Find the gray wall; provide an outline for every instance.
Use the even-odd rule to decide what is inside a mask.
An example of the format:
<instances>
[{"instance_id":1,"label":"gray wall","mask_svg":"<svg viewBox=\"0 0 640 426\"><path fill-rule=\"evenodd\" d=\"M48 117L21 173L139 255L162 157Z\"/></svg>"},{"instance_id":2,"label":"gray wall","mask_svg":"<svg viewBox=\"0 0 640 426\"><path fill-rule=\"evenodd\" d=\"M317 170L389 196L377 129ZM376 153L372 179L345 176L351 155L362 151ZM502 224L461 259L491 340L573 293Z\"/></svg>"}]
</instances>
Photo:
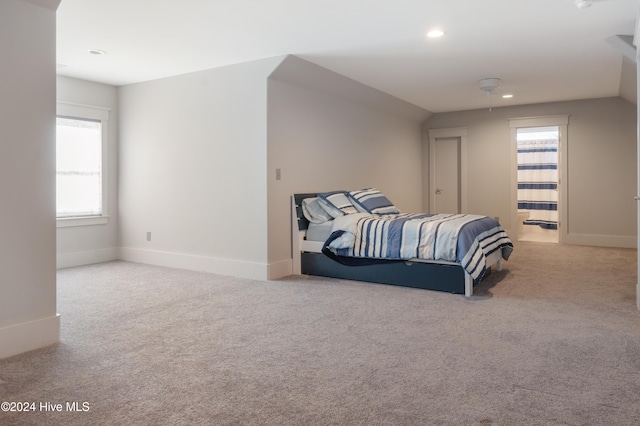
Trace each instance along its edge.
<instances>
[{"instance_id":1,"label":"gray wall","mask_svg":"<svg viewBox=\"0 0 640 426\"><path fill-rule=\"evenodd\" d=\"M509 118L544 116L558 114L569 114L567 146L568 178L565 187L568 195L567 222L568 243L635 247L637 231L636 220L636 121L636 106L619 97L530 105L436 114L426 122L425 127L431 129L437 128L464 127L468 128L468 202L469 210L506 218L510 218L510 184L511 174ZM505 228L515 229L514 224L506 223Z\"/></svg>"},{"instance_id":2,"label":"gray wall","mask_svg":"<svg viewBox=\"0 0 640 426\"><path fill-rule=\"evenodd\" d=\"M0 54L2 58L2 77L0 81L0 192L1 199L0 214L0 358L9 356L56 342L59 338L59 318L56 314L55 213L55 51L55 11L59 1L40 1L41 6L19 0L2 0L0 4Z\"/></svg>"},{"instance_id":3,"label":"gray wall","mask_svg":"<svg viewBox=\"0 0 640 426\"><path fill-rule=\"evenodd\" d=\"M633 61L625 56L622 57L621 74L619 96L637 106L637 63Z\"/></svg>"},{"instance_id":4,"label":"gray wall","mask_svg":"<svg viewBox=\"0 0 640 426\"><path fill-rule=\"evenodd\" d=\"M266 175L267 77L281 61L280 57L219 68L126 86L119 88L120 112L120 162L119 167L120 257L124 259L213 272L251 278L264 278L267 259L267 192ZM151 241L146 240L147 232L151 232Z\"/></svg>"},{"instance_id":5,"label":"gray wall","mask_svg":"<svg viewBox=\"0 0 640 426\"><path fill-rule=\"evenodd\" d=\"M291 245L290 198L292 194L345 189L349 190L376 187L388 196L402 211L420 212L422 203L422 150L421 125L429 112L325 69L293 57L288 57L272 75L268 83L268 141L269 245L270 278L291 274ZM279 168L282 173L282 180L275 180L275 171Z\"/></svg>"},{"instance_id":6,"label":"gray wall","mask_svg":"<svg viewBox=\"0 0 640 426\"><path fill-rule=\"evenodd\" d=\"M421 124L428 112L299 59L278 57L122 87L119 91L120 164L119 169L120 257L124 259L187 268L258 279L275 278L291 274L290 195L295 192L319 191L343 188L354 189L375 185L388 194L402 209L418 210L421 205ZM323 92L340 86L341 96ZM282 169L282 180L275 182L275 168ZM305 82L299 75L314 76ZM146 241L147 232L151 232L151 241ZM295 86L282 80L295 80ZM300 73L302 67L310 74Z\"/></svg>"}]
</instances>

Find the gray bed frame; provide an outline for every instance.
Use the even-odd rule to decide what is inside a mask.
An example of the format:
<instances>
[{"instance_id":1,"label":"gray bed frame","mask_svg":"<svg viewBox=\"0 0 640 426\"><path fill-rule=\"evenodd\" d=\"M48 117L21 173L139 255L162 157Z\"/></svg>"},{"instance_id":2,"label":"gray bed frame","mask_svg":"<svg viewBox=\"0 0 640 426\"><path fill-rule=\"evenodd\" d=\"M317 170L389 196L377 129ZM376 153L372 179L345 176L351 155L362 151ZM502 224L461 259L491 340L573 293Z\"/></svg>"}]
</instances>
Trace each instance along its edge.
<instances>
[{"instance_id":1,"label":"gray bed frame","mask_svg":"<svg viewBox=\"0 0 640 426\"><path fill-rule=\"evenodd\" d=\"M449 292L460 294L470 297L473 293L473 279L458 263L443 261L428 261L420 259L414 259L407 261L387 261L383 263L357 266L347 266L332 259L322 253L323 242L311 241L306 240L306 233L309 223L302 213L302 200L306 198L315 197L316 193L294 194L291 199L292 209L292 231L293 275L305 274L360 281ZM501 271L501 251L495 251L487 260L487 266L495 264L497 269Z\"/></svg>"}]
</instances>

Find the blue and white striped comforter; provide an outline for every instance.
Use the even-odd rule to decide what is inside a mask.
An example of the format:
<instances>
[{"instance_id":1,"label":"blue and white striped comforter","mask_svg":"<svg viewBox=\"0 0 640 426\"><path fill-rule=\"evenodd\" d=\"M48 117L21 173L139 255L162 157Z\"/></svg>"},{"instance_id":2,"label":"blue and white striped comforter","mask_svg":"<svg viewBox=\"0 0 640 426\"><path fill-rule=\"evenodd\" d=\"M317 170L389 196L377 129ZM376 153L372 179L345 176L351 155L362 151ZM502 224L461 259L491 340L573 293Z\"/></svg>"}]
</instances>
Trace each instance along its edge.
<instances>
[{"instance_id":1,"label":"blue and white striped comforter","mask_svg":"<svg viewBox=\"0 0 640 426\"><path fill-rule=\"evenodd\" d=\"M390 259L407 260L412 259L441 260L455 262L461 265L476 282L484 276L486 269L486 257L497 250L501 250L503 259L507 260L513 248L511 241L503 229L495 219L484 216L464 214L411 214L373 215L365 213L358 213L339 217L334 220L331 235L325 244L326 248L338 256L373 259Z\"/></svg>"}]
</instances>

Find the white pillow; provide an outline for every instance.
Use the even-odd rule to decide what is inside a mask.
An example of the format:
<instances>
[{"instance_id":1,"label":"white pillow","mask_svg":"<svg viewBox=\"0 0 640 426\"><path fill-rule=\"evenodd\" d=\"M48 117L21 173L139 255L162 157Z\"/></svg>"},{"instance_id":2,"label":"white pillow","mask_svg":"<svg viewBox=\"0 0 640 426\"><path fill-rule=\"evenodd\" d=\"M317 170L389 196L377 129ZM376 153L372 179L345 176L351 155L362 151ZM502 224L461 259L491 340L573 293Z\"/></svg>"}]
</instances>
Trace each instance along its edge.
<instances>
[{"instance_id":1,"label":"white pillow","mask_svg":"<svg viewBox=\"0 0 640 426\"><path fill-rule=\"evenodd\" d=\"M309 222L314 223L323 223L333 219L333 217L327 213L327 211L321 206L317 197L311 198L306 198L302 200L302 210L305 217Z\"/></svg>"}]
</instances>

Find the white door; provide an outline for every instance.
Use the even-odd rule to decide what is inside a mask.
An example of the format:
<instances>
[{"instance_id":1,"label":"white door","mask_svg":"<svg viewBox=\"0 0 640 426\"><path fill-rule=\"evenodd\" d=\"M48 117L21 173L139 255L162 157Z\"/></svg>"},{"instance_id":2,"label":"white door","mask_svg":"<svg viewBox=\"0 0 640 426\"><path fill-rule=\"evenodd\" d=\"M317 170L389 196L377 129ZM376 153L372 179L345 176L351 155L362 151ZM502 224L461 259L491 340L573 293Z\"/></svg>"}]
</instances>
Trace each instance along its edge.
<instances>
[{"instance_id":1,"label":"white door","mask_svg":"<svg viewBox=\"0 0 640 426\"><path fill-rule=\"evenodd\" d=\"M432 200L434 200L433 209L433 213L460 213L460 138L437 138L435 144L435 179Z\"/></svg>"}]
</instances>

